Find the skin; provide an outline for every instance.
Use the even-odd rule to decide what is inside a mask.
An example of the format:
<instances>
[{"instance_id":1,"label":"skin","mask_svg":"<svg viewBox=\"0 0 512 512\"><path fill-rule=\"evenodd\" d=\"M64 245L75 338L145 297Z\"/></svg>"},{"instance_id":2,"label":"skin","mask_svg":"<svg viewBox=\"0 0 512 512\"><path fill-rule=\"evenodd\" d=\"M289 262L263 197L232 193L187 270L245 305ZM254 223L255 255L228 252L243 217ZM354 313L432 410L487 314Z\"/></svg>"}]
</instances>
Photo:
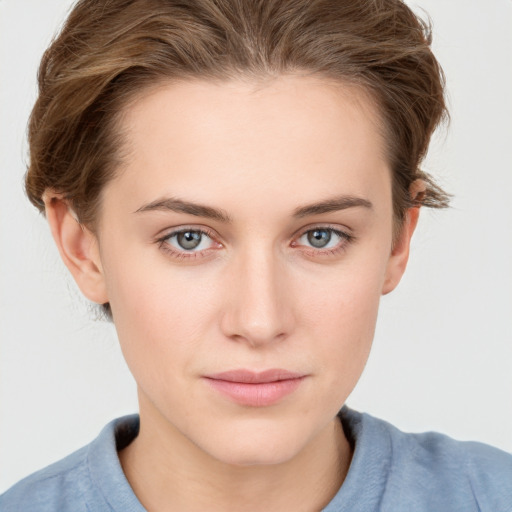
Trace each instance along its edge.
<instances>
[{"instance_id":1,"label":"skin","mask_svg":"<svg viewBox=\"0 0 512 512\"><path fill-rule=\"evenodd\" d=\"M150 511L188 510L319 510L333 498L346 476L352 453L336 415L363 372L373 338L380 296L393 290L404 272L419 209L409 210L399 239L394 245L390 170L385 155L378 116L372 101L360 90L310 77L285 76L257 84L241 80L219 83L196 81L167 84L142 95L124 111L122 126L128 158L119 173L103 190L101 211L96 234L77 223L64 199L49 191L45 197L48 218L61 255L86 297L98 303L110 302L123 354L138 384L141 430L136 440L119 454L123 469L141 503ZM278 367L305 375L296 391L270 406L255 407L237 404L209 386L204 375L241 368L257 371ZM205 217L205 211L185 212L166 208L169 197L218 209L227 219ZM176 229L207 230L198 249L184 251L173 234ZM339 230L343 236L325 230L332 237L326 249L313 246L309 236L315 228ZM333 211L303 210L306 205L344 199Z\"/></svg>"}]
</instances>

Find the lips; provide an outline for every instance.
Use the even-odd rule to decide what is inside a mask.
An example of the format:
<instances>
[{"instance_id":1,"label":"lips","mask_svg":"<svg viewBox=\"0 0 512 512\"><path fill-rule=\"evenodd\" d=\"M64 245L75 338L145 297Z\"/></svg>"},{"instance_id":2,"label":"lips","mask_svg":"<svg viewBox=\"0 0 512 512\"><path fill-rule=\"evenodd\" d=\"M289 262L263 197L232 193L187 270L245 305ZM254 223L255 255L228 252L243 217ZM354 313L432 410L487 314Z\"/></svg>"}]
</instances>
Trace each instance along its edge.
<instances>
[{"instance_id":1,"label":"lips","mask_svg":"<svg viewBox=\"0 0 512 512\"><path fill-rule=\"evenodd\" d=\"M204 377L208 384L216 391L225 397L241 405L256 407L262 407L271 405L280 401L295 391L300 385L307 375L280 369L272 369L261 372L255 372L248 370L240 369L209 375Z\"/></svg>"}]
</instances>

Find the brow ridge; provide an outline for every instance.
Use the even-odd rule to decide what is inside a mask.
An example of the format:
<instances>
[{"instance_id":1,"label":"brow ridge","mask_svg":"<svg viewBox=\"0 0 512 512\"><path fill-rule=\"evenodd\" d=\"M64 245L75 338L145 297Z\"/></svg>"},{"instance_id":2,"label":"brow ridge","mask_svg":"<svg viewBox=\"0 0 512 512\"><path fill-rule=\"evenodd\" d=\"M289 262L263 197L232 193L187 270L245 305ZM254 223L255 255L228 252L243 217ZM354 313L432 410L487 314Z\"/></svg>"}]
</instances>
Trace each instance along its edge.
<instances>
[{"instance_id":1,"label":"brow ridge","mask_svg":"<svg viewBox=\"0 0 512 512\"><path fill-rule=\"evenodd\" d=\"M147 203L138 209L133 213L138 213L152 211L172 211L210 219L225 223L232 223L232 218L224 210L183 200L176 198L163 198ZM322 201L298 207L293 212L293 217L298 218L315 215L344 210L350 208L361 207L369 209L373 208L372 204L369 200L355 196L345 195L332 198Z\"/></svg>"},{"instance_id":2,"label":"brow ridge","mask_svg":"<svg viewBox=\"0 0 512 512\"><path fill-rule=\"evenodd\" d=\"M171 211L188 214L195 216L207 218L225 223L233 222L230 216L223 210L175 198L165 198L161 199L158 199L142 206L133 213L137 213L155 211Z\"/></svg>"},{"instance_id":3,"label":"brow ridge","mask_svg":"<svg viewBox=\"0 0 512 512\"><path fill-rule=\"evenodd\" d=\"M359 197L348 195L341 196L332 198L312 204L299 207L294 210L293 216L297 218L343 210L350 208L361 207L369 209L373 209L373 205L369 200Z\"/></svg>"}]
</instances>

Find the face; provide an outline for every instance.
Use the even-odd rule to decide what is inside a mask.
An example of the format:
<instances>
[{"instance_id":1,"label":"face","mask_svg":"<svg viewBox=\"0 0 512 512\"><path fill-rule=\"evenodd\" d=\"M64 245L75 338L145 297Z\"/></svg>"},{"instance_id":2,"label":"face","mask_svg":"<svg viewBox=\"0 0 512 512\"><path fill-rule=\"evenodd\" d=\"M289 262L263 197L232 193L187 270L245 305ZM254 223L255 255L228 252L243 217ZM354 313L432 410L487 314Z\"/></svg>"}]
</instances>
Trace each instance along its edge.
<instances>
[{"instance_id":1,"label":"face","mask_svg":"<svg viewBox=\"0 0 512 512\"><path fill-rule=\"evenodd\" d=\"M276 463L289 460L315 440L328 427L354 387L365 365L372 341L380 296L396 286L405 265L408 241L392 250L392 212L391 181L373 104L361 91L311 78L282 77L257 86L246 82L185 82L163 86L141 97L126 110L122 123L128 154L124 167L103 191L98 231L97 270L105 290L102 300L110 302L123 353L138 385L142 420L190 441L204 453L220 461L242 465Z\"/></svg>"}]
</instances>

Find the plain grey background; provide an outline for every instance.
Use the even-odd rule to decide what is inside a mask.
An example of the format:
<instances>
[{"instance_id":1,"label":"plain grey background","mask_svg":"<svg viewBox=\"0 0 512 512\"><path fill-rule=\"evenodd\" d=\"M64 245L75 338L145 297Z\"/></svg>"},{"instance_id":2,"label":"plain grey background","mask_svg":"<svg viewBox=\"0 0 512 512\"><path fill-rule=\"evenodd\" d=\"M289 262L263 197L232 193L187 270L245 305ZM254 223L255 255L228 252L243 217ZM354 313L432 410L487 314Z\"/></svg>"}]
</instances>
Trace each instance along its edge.
<instances>
[{"instance_id":1,"label":"plain grey background","mask_svg":"<svg viewBox=\"0 0 512 512\"><path fill-rule=\"evenodd\" d=\"M452 125L436 136L424 167L455 195L452 210L441 212L424 211L414 241L409 268L398 290L383 299L373 352L362 379L348 402L349 406L372 413L410 431L438 430L460 439L478 439L512 452L512 207L509 200L512 187L512 5L511 0L425 0L419 3L434 21L434 49L446 72ZM90 441L112 417L136 411L135 385L120 355L113 326L95 320L58 257L45 221L25 199L21 184L27 158L25 135L27 118L35 96L35 73L42 53L71 4L70 0L0 0L0 398L0 492L27 474L58 459Z\"/></svg>"}]
</instances>

